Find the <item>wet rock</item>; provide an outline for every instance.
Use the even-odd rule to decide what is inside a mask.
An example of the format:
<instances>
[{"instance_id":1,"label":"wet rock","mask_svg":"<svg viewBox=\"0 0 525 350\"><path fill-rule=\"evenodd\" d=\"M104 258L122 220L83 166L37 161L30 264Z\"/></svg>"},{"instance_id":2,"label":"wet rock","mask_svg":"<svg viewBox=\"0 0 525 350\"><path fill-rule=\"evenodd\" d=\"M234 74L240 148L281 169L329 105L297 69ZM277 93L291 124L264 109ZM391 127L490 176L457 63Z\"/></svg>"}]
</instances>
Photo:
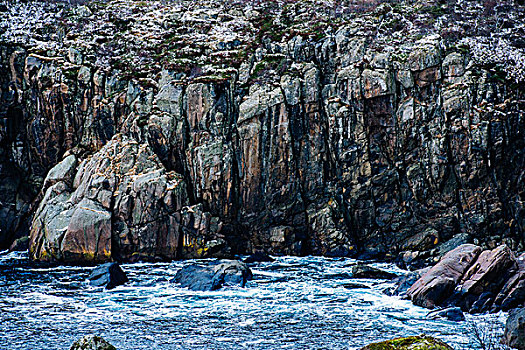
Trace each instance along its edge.
<instances>
[{"instance_id":1,"label":"wet rock","mask_svg":"<svg viewBox=\"0 0 525 350\"><path fill-rule=\"evenodd\" d=\"M451 321L459 322L461 321L465 321L465 317L462 310L458 307L451 307L453 308L448 308L434 311L430 312L427 316L431 319L445 319Z\"/></svg>"},{"instance_id":2,"label":"wet rock","mask_svg":"<svg viewBox=\"0 0 525 350\"><path fill-rule=\"evenodd\" d=\"M431 337L423 336L415 336L413 337L399 338L372 344L365 346L360 350L381 350L385 349L398 350L408 350L412 349L429 350L454 350L445 343L437 339Z\"/></svg>"},{"instance_id":3,"label":"wet rock","mask_svg":"<svg viewBox=\"0 0 525 350\"><path fill-rule=\"evenodd\" d=\"M237 286L244 287L247 281L251 279L252 275L251 271L246 264L239 261L223 260L219 260L206 266L198 265L188 265L179 270L172 282L180 283L181 287L196 291L211 291L219 289L225 286Z\"/></svg>"},{"instance_id":4,"label":"wet rock","mask_svg":"<svg viewBox=\"0 0 525 350\"><path fill-rule=\"evenodd\" d=\"M355 278L378 279L392 279L398 276L397 275L368 265L359 264L352 267L352 277Z\"/></svg>"},{"instance_id":5,"label":"wet rock","mask_svg":"<svg viewBox=\"0 0 525 350\"><path fill-rule=\"evenodd\" d=\"M112 262L101 265L97 267L93 270L88 278L91 285L99 287L104 287L109 290L124 284L129 281L126 275L120 266L116 263Z\"/></svg>"},{"instance_id":6,"label":"wet rock","mask_svg":"<svg viewBox=\"0 0 525 350\"><path fill-rule=\"evenodd\" d=\"M430 267L421 269L407 273L406 275L400 276L394 279L395 287L386 291L387 296L388 295L405 296L410 287L417 281L427 272L430 270Z\"/></svg>"},{"instance_id":7,"label":"wet rock","mask_svg":"<svg viewBox=\"0 0 525 350\"><path fill-rule=\"evenodd\" d=\"M516 259L514 255L506 245L502 245L492 250L483 251L476 260L475 264L470 267L463 276L461 282L461 293L481 295L484 291L491 291L500 288L509 276L509 271L515 271L517 267Z\"/></svg>"},{"instance_id":8,"label":"wet rock","mask_svg":"<svg viewBox=\"0 0 525 350\"><path fill-rule=\"evenodd\" d=\"M367 285L359 283L349 282L350 283L345 283L341 284L342 287L346 289L370 289L371 287Z\"/></svg>"},{"instance_id":9,"label":"wet rock","mask_svg":"<svg viewBox=\"0 0 525 350\"><path fill-rule=\"evenodd\" d=\"M247 264L263 262L272 262L276 260L274 259L265 253L263 252L257 252L247 257L242 261Z\"/></svg>"},{"instance_id":10,"label":"wet rock","mask_svg":"<svg viewBox=\"0 0 525 350\"><path fill-rule=\"evenodd\" d=\"M506 322L505 329L503 337L503 342L507 345L512 348L519 349L525 349L525 309L515 309L510 311Z\"/></svg>"},{"instance_id":11,"label":"wet rock","mask_svg":"<svg viewBox=\"0 0 525 350\"><path fill-rule=\"evenodd\" d=\"M507 310L525 303L525 295L520 289L523 284L524 267L522 262L516 258L507 246L502 245L491 250L482 251L479 246L465 244L449 252L408 290L407 294L415 304L428 308L451 305L458 306L464 311L475 313L490 311Z\"/></svg>"},{"instance_id":12,"label":"wet rock","mask_svg":"<svg viewBox=\"0 0 525 350\"><path fill-rule=\"evenodd\" d=\"M446 298L450 296L465 273L483 250L478 246L467 244L460 246L446 254L441 260L418 280L407 292L408 297L410 297L413 303L420 306L431 308L442 303Z\"/></svg>"},{"instance_id":13,"label":"wet rock","mask_svg":"<svg viewBox=\"0 0 525 350\"><path fill-rule=\"evenodd\" d=\"M70 350L116 350L116 348L100 337L95 335L88 335L72 344Z\"/></svg>"}]
</instances>

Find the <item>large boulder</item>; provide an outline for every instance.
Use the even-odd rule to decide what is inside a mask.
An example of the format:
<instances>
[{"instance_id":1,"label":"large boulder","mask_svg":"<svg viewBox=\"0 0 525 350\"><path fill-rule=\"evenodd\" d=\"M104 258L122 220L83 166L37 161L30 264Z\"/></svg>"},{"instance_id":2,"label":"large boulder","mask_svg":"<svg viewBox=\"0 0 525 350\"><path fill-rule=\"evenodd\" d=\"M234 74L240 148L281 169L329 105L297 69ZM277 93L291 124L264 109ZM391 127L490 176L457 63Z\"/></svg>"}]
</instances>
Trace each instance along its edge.
<instances>
[{"instance_id":1,"label":"large boulder","mask_svg":"<svg viewBox=\"0 0 525 350\"><path fill-rule=\"evenodd\" d=\"M70 350L116 350L116 348L100 337L95 335L87 335L72 344Z\"/></svg>"},{"instance_id":2,"label":"large boulder","mask_svg":"<svg viewBox=\"0 0 525 350\"><path fill-rule=\"evenodd\" d=\"M460 246L446 254L437 265L433 267L426 273L408 290L407 294L411 299L414 304L425 307L430 308L441 304L447 297L451 295L465 273L471 266L482 250L479 246L468 244Z\"/></svg>"},{"instance_id":3,"label":"large boulder","mask_svg":"<svg viewBox=\"0 0 525 350\"><path fill-rule=\"evenodd\" d=\"M69 157L52 169L44 183L44 196L34 216L30 234L30 257L36 260L82 263L104 262L112 259L127 260L137 260L172 259L176 257L179 241L180 211L187 202L186 186L181 176L174 172L167 172L147 144L142 144L121 135L117 135L100 150L80 163Z\"/></svg>"},{"instance_id":4,"label":"large boulder","mask_svg":"<svg viewBox=\"0 0 525 350\"><path fill-rule=\"evenodd\" d=\"M506 322L504 334L503 338L503 342L510 347L522 350L525 349L525 308L520 309L511 310L511 311Z\"/></svg>"},{"instance_id":5,"label":"large boulder","mask_svg":"<svg viewBox=\"0 0 525 350\"><path fill-rule=\"evenodd\" d=\"M412 337L398 338L386 341L371 344L364 347L361 350L429 350L453 350L453 348L441 341L437 339L431 337L425 336L414 336Z\"/></svg>"},{"instance_id":6,"label":"large boulder","mask_svg":"<svg viewBox=\"0 0 525 350\"><path fill-rule=\"evenodd\" d=\"M245 286L246 282L252 278L252 273L245 263L239 261L225 260L219 260L209 265L205 266L194 264L185 266L178 271L173 281L178 283L183 287L195 291L211 291L219 289L226 285L236 285L241 287Z\"/></svg>"},{"instance_id":7,"label":"large boulder","mask_svg":"<svg viewBox=\"0 0 525 350\"><path fill-rule=\"evenodd\" d=\"M438 306L459 306L464 311L475 313L490 311L507 310L511 307L521 305L525 300L525 294L521 288L525 283L523 276L525 276L525 267L520 264L512 252L505 244L490 250L482 251L481 247L470 244L464 244L449 252L433 267L425 274L408 290L407 294L416 305L431 308Z\"/></svg>"},{"instance_id":8,"label":"large boulder","mask_svg":"<svg viewBox=\"0 0 525 350\"><path fill-rule=\"evenodd\" d=\"M108 289L112 289L117 286L125 284L128 280L127 276L122 269L118 264L113 262L104 264L97 267L93 270L88 278L90 280L90 284L94 286L102 286Z\"/></svg>"}]
</instances>

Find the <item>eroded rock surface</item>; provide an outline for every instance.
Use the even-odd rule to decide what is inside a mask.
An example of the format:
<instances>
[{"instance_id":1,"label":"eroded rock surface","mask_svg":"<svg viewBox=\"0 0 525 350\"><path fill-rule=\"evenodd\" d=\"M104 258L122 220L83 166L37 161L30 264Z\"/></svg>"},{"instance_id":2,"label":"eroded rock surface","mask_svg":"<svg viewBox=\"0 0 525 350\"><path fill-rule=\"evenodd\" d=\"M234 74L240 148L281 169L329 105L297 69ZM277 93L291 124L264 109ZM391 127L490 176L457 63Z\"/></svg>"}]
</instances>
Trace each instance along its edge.
<instances>
[{"instance_id":1,"label":"eroded rock surface","mask_svg":"<svg viewBox=\"0 0 525 350\"><path fill-rule=\"evenodd\" d=\"M44 182L49 185L35 215L31 229L30 253L33 258L39 260L74 262L100 262L115 259L131 260L163 258L175 258L179 247L181 211L187 200L185 183L178 173L165 171L157 157L146 144L142 144L121 135L117 135L99 151L76 166L77 162L69 160L70 156L53 168Z\"/></svg>"},{"instance_id":2,"label":"eroded rock surface","mask_svg":"<svg viewBox=\"0 0 525 350\"><path fill-rule=\"evenodd\" d=\"M0 249L8 248L13 241L31 230L31 257L42 260L83 261L220 257L264 251L270 254L305 254L393 258L402 254L407 265L432 261L461 242L471 242L491 250L503 242L513 250L523 250L525 177L524 94L523 5L496 4L485 16L479 16L481 1L471 1L450 5L404 1L393 6L377 2L267 1L260 2L200 1L102 1L71 4L33 0L21 2L3 0L9 10L0 13L0 185ZM126 153L142 153L145 164ZM485 284L481 279L469 289ZM118 133L125 142L114 141Z\"/></svg>"}]
</instances>

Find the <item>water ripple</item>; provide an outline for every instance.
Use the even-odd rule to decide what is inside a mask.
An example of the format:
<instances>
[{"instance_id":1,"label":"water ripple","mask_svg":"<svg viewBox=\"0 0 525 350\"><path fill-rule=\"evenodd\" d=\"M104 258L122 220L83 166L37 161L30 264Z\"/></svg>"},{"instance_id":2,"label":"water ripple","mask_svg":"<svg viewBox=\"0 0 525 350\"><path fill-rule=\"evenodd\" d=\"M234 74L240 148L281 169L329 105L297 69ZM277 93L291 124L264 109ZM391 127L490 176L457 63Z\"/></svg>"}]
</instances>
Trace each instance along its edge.
<instances>
[{"instance_id":1,"label":"water ripple","mask_svg":"<svg viewBox=\"0 0 525 350\"><path fill-rule=\"evenodd\" d=\"M92 268L63 266L48 268L30 266L25 253L0 254L0 348L19 349L69 349L70 344L83 335L93 333L99 334L121 349L358 349L372 341L424 333L442 338L458 349L474 349L468 342L466 322L458 323L426 319L427 310L412 305L409 301L387 296L381 292L391 284L385 281L352 279L350 271L356 260L340 258L336 259L316 257L281 257L272 263L262 263L252 268L254 279L244 288L230 288L212 292L195 292L180 288L169 282L182 266L191 262L154 263L127 264L122 266L131 282L110 291L89 286L86 279ZM373 264L396 274L405 273L394 266L386 264Z\"/></svg>"}]
</instances>

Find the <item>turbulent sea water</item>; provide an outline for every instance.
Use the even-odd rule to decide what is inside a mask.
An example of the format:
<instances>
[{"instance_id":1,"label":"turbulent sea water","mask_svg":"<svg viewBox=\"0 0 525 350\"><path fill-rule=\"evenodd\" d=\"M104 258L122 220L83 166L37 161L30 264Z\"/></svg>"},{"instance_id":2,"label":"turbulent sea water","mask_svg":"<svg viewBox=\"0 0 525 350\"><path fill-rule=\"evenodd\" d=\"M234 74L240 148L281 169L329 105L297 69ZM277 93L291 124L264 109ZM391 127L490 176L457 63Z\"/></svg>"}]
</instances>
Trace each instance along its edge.
<instances>
[{"instance_id":1,"label":"turbulent sea water","mask_svg":"<svg viewBox=\"0 0 525 350\"><path fill-rule=\"evenodd\" d=\"M169 263L142 263L121 265L131 282L109 291L91 286L85 281L92 268L64 266L49 268L39 268L31 265L25 252L0 255L0 349L54 350L68 349L75 340L87 334L101 335L120 350L153 349L357 349L371 342L402 336L425 334L438 337L457 349L476 349L469 336L471 324L486 321L488 316L469 316L469 321L459 323L441 320L430 320L426 317L428 310L413 305L408 301L385 295L382 291L391 286L391 282L351 279L350 270L356 260L315 257L279 257L275 262L257 264L251 267L255 278L244 288L229 288L212 292L191 292L169 282L181 267L192 261L180 261ZM404 273L393 265L375 264L392 272ZM363 284L370 288L354 288L356 283ZM497 319L501 321L505 315L500 314Z\"/></svg>"}]
</instances>

